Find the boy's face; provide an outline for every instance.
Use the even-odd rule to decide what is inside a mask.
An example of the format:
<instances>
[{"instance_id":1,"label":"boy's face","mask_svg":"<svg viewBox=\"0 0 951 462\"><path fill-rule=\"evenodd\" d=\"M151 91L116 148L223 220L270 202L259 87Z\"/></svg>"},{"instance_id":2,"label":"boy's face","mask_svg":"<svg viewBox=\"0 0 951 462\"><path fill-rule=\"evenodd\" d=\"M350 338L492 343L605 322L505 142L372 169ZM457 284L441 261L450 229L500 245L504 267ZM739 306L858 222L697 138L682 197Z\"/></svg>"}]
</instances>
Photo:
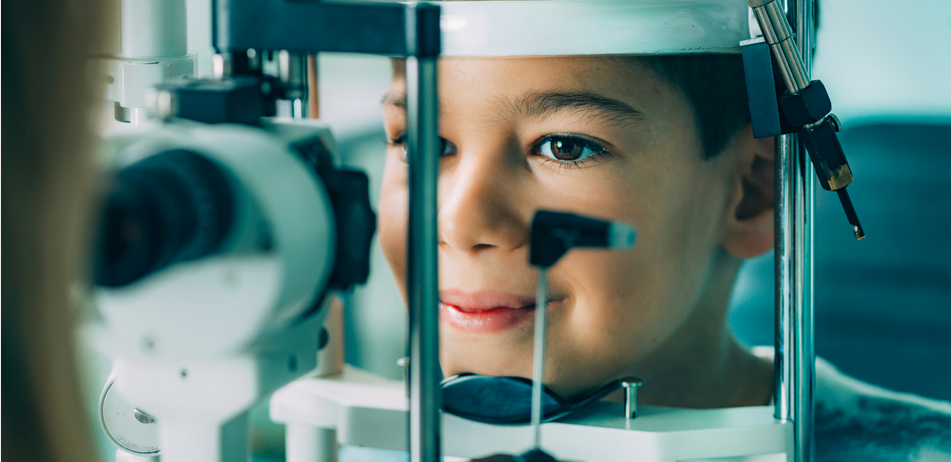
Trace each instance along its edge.
<instances>
[{"instance_id":1,"label":"boy's face","mask_svg":"<svg viewBox=\"0 0 951 462\"><path fill-rule=\"evenodd\" d=\"M683 92L632 58L442 59L439 66L440 135L450 142L440 165L438 204L441 364L446 377L464 372L531 377L536 270L528 264L528 229L535 210L549 209L626 222L637 228L638 243L628 251L572 250L551 269L546 384L564 396L571 396L616 378L638 372L638 365L657 363L670 344L686 334L708 297L724 234L724 221L738 202L736 157L728 151L705 162L693 111ZM385 129L390 141L379 208L381 243L400 287L405 289L408 188L403 139L406 123L401 101L406 89L401 72L397 72L385 103Z\"/></svg>"}]
</instances>

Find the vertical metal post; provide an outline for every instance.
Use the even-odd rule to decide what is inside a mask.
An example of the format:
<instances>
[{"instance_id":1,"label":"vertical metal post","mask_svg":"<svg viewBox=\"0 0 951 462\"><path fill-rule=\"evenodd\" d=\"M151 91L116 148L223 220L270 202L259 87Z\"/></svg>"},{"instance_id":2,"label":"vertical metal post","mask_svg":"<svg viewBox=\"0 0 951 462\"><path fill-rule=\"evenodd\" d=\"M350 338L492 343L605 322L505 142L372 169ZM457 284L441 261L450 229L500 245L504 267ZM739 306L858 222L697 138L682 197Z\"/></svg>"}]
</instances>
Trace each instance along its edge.
<instances>
[{"instance_id":1,"label":"vertical metal post","mask_svg":"<svg viewBox=\"0 0 951 462\"><path fill-rule=\"evenodd\" d=\"M794 362L793 333L793 307L796 303L795 279L794 214L794 203L793 192L794 186L792 165L795 153L795 137L791 135L781 135L776 138L774 183L775 199L775 257L775 327L774 350L775 383L774 394L774 418L782 420L792 421L793 396L791 379L794 375L792 368Z\"/></svg>"},{"instance_id":2,"label":"vertical metal post","mask_svg":"<svg viewBox=\"0 0 951 462\"><path fill-rule=\"evenodd\" d=\"M810 462L814 460L814 417L813 412L815 380L814 315L813 215L815 184L805 151L794 134L777 137L776 186L776 312L775 363L776 371L775 404L775 418L792 421L794 436L794 460L798 462ZM812 46L815 29L813 0L787 0L787 13L795 30L808 78L811 68Z\"/></svg>"},{"instance_id":3,"label":"vertical metal post","mask_svg":"<svg viewBox=\"0 0 951 462\"><path fill-rule=\"evenodd\" d=\"M531 423L534 433L534 445L535 450L541 450L541 425L543 416L542 405L542 395L544 379L544 368L546 340L548 293L548 268L540 266L537 288L535 330L534 334L533 379L531 410L532 408Z\"/></svg>"},{"instance_id":4,"label":"vertical metal post","mask_svg":"<svg viewBox=\"0 0 951 462\"><path fill-rule=\"evenodd\" d=\"M439 8L431 5L420 4L406 6L408 55L406 66L407 134L406 138L409 158L409 201L407 294L410 314L409 334L410 348L410 380L409 445L411 462L440 462L440 421L441 397L439 385L441 374L439 364L437 234L437 183L441 145L439 141L438 122L437 60L439 52Z\"/></svg>"},{"instance_id":5,"label":"vertical metal post","mask_svg":"<svg viewBox=\"0 0 951 462\"><path fill-rule=\"evenodd\" d=\"M796 440L796 457L798 462L812 462L814 458L814 400L815 378L814 307L814 264L813 251L814 225L813 216L815 188L816 181L804 146L798 141L797 146L797 173L795 177L801 197L801 206L799 266L797 274L801 281L801 287L797 313L796 340L798 349L796 353L797 380L794 391L796 395L794 421ZM815 32L815 0L796 0L795 13L795 28L807 79L811 78L811 68L813 44Z\"/></svg>"}]
</instances>

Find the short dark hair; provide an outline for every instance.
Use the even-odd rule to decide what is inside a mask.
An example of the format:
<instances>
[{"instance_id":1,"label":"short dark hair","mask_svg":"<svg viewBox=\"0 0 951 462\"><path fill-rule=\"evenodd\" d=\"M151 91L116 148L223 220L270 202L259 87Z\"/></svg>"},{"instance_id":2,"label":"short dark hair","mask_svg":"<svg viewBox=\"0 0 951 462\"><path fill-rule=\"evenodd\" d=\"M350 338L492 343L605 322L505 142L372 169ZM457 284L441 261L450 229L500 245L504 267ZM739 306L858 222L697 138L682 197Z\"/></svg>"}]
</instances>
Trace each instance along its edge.
<instances>
[{"instance_id":1,"label":"short dark hair","mask_svg":"<svg viewBox=\"0 0 951 462\"><path fill-rule=\"evenodd\" d=\"M742 59L740 55L708 54L694 55L667 55L645 56L640 58L648 67L675 84L685 93L694 111L705 159L714 157L723 151L739 130L751 121L750 117Z\"/></svg>"}]
</instances>

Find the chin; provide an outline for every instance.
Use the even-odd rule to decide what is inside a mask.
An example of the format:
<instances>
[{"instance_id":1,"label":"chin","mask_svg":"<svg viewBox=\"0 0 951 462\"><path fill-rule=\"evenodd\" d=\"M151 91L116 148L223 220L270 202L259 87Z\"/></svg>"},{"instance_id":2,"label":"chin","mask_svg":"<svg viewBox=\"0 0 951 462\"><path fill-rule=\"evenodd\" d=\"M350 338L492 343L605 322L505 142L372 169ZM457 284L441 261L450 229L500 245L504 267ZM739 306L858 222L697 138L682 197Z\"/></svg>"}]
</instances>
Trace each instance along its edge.
<instances>
[{"instance_id":1,"label":"chin","mask_svg":"<svg viewBox=\"0 0 951 462\"><path fill-rule=\"evenodd\" d=\"M446 377L467 373L489 376L516 376L530 378L532 371L532 351L531 344L526 348L517 342L505 341L504 336L493 336L497 338L476 338L466 337L460 338L450 333L443 333L440 348L441 366Z\"/></svg>"}]
</instances>

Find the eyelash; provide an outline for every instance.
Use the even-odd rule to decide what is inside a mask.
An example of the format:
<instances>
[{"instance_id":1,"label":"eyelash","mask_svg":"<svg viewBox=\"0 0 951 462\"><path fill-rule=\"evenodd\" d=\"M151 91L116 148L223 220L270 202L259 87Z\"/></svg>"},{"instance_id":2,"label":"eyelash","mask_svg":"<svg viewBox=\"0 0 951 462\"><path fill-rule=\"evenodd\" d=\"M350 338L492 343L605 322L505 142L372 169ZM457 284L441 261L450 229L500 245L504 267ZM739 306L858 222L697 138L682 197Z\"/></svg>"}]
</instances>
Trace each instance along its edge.
<instances>
[{"instance_id":1,"label":"eyelash","mask_svg":"<svg viewBox=\"0 0 951 462\"><path fill-rule=\"evenodd\" d=\"M543 136L530 145L531 154L543 158L543 162L550 166L558 168L580 168L584 166L586 161L599 161L610 155L610 151L598 142L586 137L573 134L564 134L556 133ZM546 143L556 139L565 139L580 143L586 149L592 150L593 154L587 157L576 160L564 160L554 159L541 154L541 147ZM391 147L403 146L403 154L405 162L405 134L401 134L392 139L386 138L387 145ZM441 138L440 138L444 143L449 141Z\"/></svg>"},{"instance_id":2,"label":"eyelash","mask_svg":"<svg viewBox=\"0 0 951 462\"><path fill-rule=\"evenodd\" d=\"M394 139L386 138L387 147L393 147L402 146L401 153L404 162L407 162L407 155L405 143L405 134L400 134ZM454 144L444 138L440 137L440 139L443 144L443 152L440 157L456 154L456 149ZM446 153L446 148L450 148L452 152Z\"/></svg>"},{"instance_id":3,"label":"eyelash","mask_svg":"<svg viewBox=\"0 0 951 462\"><path fill-rule=\"evenodd\" d=\"M543 160L547 165L558 168L579 168L584 167L586 161L600 161L611 154L602 144L587 137L574 134L568 134L556 133L543 136L531 145L532 154L543 158ZM555 139L569 140L581 144L583 148L591 150L593 154L587 157L575 160L564 160L556 159L546 156L541 153L541 147Z\"/></svg>"}]
</instances>

